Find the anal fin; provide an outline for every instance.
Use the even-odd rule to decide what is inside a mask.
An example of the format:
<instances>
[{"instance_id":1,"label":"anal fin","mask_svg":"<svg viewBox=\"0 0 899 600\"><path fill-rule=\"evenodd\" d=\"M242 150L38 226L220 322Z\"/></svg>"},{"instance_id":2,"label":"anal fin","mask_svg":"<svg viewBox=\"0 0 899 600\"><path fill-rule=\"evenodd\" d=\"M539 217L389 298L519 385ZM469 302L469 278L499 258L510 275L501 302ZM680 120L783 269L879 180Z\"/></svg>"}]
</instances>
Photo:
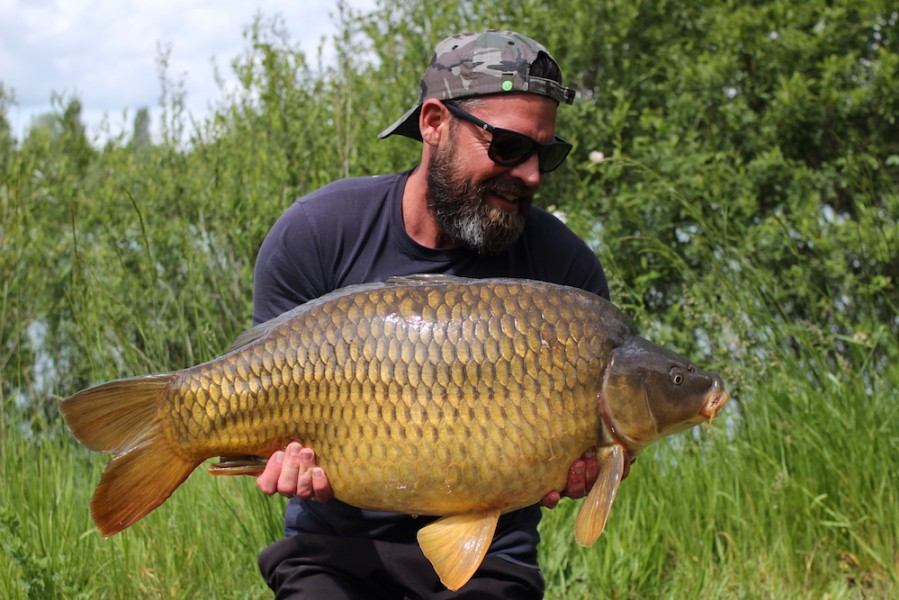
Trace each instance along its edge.
<instances>
[{"instance_id":1,"label":"anal fin","mask_svg":"<svg viewBox=\"0 0 899 600\"><path fill-rule=\"evenodd\" d=\"M241 475L258 476L263 472L268 460L257 456L232 456L230 457L220 457L220 462L214 464L208 467L208 472L213 475L220 476L230 476Z\"/></svg>"},{"instance_id":2,"label":"anal fin","mask_svg":"<svg viewBox=\"0 0 899 600\"><path fill-rule=\"evenodd\" d=\"M603 531L625 470L625 451L623 447L617 444L610 447L601 448L597 453L598 474L595 484L581 506L575 521L575 539L582 546L590 546L599 538Z\"/></svg>"},{"instance_id":3,"label":"anal fin","mask_svg":"<svg viewBox=\"0 0 899 600\"><path fill-rule=\"evenodd\" d=\"M424 554L432 564L442 583L450 590L455 591L468 582L482 562L492 540L500 514L500 510L493 510L481 513L469 513L444 517L422 528L418 534L418 542Z\"/></svg>"}]
</instances>

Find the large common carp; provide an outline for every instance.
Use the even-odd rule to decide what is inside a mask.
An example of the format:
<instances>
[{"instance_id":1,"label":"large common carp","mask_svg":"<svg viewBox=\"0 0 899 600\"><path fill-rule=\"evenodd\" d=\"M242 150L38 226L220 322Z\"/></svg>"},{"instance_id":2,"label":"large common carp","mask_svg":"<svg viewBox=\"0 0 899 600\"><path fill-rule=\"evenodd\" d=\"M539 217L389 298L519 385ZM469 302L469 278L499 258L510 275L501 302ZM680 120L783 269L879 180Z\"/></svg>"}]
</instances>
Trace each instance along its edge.
<instances>
[{"instance_id":1,"label":"large common carp","mask_svg":"<svg viewBox=\"0 0 899 600\"><path fill-rule=\"evenodd\" d=\"M209 470L216 474L261 472L261 466L247 467L247 457L267 457L293 439L313 448L337 499L362 508L442 517L419 531L419 544L447 588L457 589L466 583L484 558L500 514L536 503L550 491L564 489L569 466L587 450L596 447L600 476L576 516L576 540L590 546L601 534L628 460L655 440L713 418L728 398L718 375L699 370L693 363L636 335L626 316L604 299L578 289L526 280L414 276L341 289L299 307L242 335L227 355L194 367L169 373L113 381L84 390L63 401L61 410L75 437L92 450L113 454L92 499L92 516L100 532L107 537L129 527L167 499L198 465L212 456L223 460Z\"/></svg>"}]
</instances>

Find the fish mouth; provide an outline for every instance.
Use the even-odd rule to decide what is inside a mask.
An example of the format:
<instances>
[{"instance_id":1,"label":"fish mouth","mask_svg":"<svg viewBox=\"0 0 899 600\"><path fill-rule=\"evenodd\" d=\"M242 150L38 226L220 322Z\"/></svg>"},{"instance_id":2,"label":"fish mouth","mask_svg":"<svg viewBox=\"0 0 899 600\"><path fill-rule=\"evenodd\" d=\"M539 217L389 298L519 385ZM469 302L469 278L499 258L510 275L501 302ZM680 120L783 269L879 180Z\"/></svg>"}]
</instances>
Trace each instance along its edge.
<instances>
[{"instance_id":1,"label":"fish mouth","mask_svg":"<svg viewBox=\"0 0 899 600\"><path fill-rule=\"evenodd\" d=\"M716 385L717 389L711 393L709 399L702 408L699 413L710 425L723 406L727 403L730 397L728 392Z\"/></svg>"}]
</instances>

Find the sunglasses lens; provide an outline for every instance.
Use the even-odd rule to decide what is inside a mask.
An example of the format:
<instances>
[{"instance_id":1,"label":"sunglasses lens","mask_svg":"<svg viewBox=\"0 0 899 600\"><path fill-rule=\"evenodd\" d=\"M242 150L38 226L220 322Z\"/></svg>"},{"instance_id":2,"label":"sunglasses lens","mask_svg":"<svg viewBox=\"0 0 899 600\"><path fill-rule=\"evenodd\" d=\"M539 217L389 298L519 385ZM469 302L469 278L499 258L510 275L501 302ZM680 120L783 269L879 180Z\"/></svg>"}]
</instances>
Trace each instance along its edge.
<instances>
[{"instance_id":1,"label":"sunglasses lens","mask_svg":"<svg viewBox=\"0 0 899 600\"><path fill-rule=\"evenodd\" d=\"M492 160L498 164L505 166L513 166L524 162L534 151L536 144L533 140L523 135L507 131L495 132L489 149L488 154Z\"/></svg>"},{"instance_id":2,"label":"sunglasses lens","mask_svg":"<svg viewBox=\"0 0 899 600\"><path fill-rule=\"evenodd\" d=\"M560 166L572 149L571 145L557 138L556 142L550 145L541 146L538 150L539 167L542 172L546 173L554 170Z\"/></svg>"},{"instance_id":3,"label":"sunglasses lens","mask_svg":"<svg viewBox=\"0 0 899 600\"><path fill-rule=\"evenodd\" d=\"M494 136L487 155L496 163L503 166L515 166L524 162L533 154L537 152L540 172L546 173L554 170L559 167L572 149L571 145L559 138L552 144L540 144L534 140L522 134L506 130L494 132Z\"/></svg>"}]
</instances>

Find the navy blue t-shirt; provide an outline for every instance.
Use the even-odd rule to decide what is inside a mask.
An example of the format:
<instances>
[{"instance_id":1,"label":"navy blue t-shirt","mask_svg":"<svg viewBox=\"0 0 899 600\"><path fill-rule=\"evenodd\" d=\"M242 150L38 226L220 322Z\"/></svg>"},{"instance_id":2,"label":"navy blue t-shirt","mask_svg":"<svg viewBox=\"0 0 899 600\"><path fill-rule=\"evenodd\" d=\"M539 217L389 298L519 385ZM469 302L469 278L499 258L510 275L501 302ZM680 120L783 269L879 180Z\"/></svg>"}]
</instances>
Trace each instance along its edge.
<instances>
[{"instance_id":1,"label":"navy blue t-shirt","mask_svg":"<svg viewBox=\"0 0 899 600\"><path fill-rule=\"evenodd\" d=\"M256 261L254 287L254 322L258 324L275 317L307 301L352 284L384 281L387 277L426 273L436 273L478 278L509 277L533 279L581 288L609 298L606 276L595 254L556 217L537 207L531 207L522 236L511 246L499 254L481 254L468 248L434 249L421 246L406 233L402 220L402 196L410 171L390 175L340 180L299 199L279 218L262 244ZM308 533L416 544L417 529L433 521L434 517L418 517L358 509L336 500L320 503L293 498L287 506L285 530L287 535ZM526 566L536 566L537 527L541 514L537 505L502 515L489 551Z\"/></svg>"}]
</instances>

